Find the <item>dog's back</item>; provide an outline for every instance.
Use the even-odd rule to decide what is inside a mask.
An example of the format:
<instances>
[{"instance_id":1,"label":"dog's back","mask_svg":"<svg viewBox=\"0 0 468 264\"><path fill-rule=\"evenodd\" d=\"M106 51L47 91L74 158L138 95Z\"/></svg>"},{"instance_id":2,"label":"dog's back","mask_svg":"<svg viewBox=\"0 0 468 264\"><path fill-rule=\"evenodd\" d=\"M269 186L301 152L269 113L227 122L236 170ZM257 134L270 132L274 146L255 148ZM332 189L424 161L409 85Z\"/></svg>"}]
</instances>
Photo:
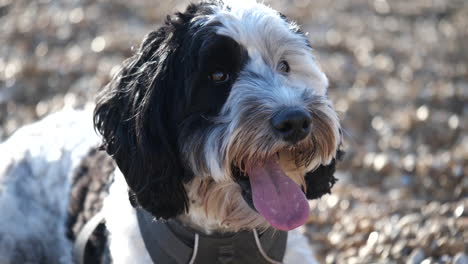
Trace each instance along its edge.
<instances>
[{"instance_id":1,"label":"dog's back","mask_svg":"<svg viewBox=\"0 0 468 264\"><path fill-rule=\"evenodd\" d=\"M66 221L71 178L74 169L89 150L91 146L98 144L99 140L92 127L91 111L64 111L50 116L41 121L23 128L18 131L0 146L0 264L17 263L71 263L71 244L66 235Z\"/></svg>"}]
</instances>

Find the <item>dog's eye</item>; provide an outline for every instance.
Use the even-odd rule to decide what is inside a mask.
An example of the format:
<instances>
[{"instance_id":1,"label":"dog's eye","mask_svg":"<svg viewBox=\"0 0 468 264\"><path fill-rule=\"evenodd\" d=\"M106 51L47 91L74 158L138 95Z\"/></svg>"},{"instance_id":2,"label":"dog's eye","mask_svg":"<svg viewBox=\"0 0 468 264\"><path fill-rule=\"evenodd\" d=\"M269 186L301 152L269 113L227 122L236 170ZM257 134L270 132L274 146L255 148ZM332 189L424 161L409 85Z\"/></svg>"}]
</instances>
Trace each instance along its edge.
<instances>
[{"instance_id":1,"label":"dog's eye","mask_svg":"<svg viewBox=\"0 0 468 264\"><path fill-rule=\"evenodd\" d=\"M284 60L282 61L278 64L277 69L279 72L288 73L289 73L290 69L290 67L287 61Z\"/></svg>"},{"instance_id":2,"label":"dog's eye","mask_svg":"<svg viewBox=\"0 0 468 264\"><path fill-rule=\"evenodd\" d=\"M218 83L222 83L228 81L230 77L228 73L221 71L217 71L209 75L210 80L211 80Z\"/></svg>"}]
</instances>

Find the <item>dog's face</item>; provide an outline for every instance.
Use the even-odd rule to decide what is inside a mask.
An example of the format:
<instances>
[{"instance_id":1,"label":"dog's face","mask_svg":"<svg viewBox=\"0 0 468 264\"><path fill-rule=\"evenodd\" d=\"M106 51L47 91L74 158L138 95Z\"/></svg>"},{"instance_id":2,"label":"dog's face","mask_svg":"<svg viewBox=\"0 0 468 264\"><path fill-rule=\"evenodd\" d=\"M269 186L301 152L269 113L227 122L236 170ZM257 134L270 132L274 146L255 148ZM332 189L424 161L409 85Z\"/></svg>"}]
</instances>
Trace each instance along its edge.
<instances>
[{"instance_id":1,"label":"dog's face","mask_svg":"<svg viewBox=\"0 0 468 264\"><path fill-rule=\"evenodd\" d=\"M308 41L295 25L273 10L260 4L253 3L240 6L228 6L217 1L188 6L186 11L169 18L164 26L148 35L137 54L125 62L122 70L101 94L95 112L95 124L104 137L104 144L109 154L113 155L129 186L132 201L158 217L169 218L189 212L192 222L211 221L226 229L234 230L271 225L279 229L288 230L303 224L307 219L309 211L307 200L319 197L329 191L334 182L334 163L340 142L339 121L326 95L327 80L313 56Z\"/></svg>"}]
</instances>

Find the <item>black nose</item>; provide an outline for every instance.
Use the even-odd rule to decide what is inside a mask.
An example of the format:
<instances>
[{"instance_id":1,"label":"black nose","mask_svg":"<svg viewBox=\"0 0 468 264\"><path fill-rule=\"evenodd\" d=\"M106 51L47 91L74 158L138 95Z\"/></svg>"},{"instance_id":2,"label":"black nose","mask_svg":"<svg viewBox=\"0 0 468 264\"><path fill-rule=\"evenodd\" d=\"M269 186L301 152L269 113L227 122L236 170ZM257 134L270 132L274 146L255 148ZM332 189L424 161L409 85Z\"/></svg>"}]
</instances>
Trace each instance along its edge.
<instances>
[{"instance_id":1,"label":"black nose","mask_svg":"<svg viewBox=\"0 0 468 264\"><path fill-rule=\"evenodd\" d=\"M311 122L312 118L310 114L302 109L296 108L287 108L280 111L273 116L271 120L271 124L275 131L286 141L291 143L295 143L305 138L309 134L310 130Z\"/></svg>"}]
</instances>

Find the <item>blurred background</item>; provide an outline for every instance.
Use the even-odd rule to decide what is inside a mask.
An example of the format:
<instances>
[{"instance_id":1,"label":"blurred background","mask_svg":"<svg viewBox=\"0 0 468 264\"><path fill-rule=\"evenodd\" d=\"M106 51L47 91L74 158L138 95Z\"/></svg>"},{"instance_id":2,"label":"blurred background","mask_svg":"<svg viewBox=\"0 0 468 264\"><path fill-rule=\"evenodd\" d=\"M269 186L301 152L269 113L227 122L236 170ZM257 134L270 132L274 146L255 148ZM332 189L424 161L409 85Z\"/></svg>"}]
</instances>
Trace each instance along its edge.
<instances>
[{"instance_id":1,"label":"blurred background","mask_svg":"<svg viewBox=\"0 0 468 264\"><path fill-rule=\"evenodd\" d=\"M339 168L339 181L332 194L311 203L312 214L306 230L321 263L468 263L468 157L468 0L293 0L265 2L298 22L309 37L316 54L331 82L330 94L340 115L344 127L346 156ZM184 9L187 1L127 0L0 0L0 143L19 127L65 107L80 108L92 102L96 92L107 83L122 61L132 53L146 33L158 27L168 13Z\"/></svg>"}]
</instances>

